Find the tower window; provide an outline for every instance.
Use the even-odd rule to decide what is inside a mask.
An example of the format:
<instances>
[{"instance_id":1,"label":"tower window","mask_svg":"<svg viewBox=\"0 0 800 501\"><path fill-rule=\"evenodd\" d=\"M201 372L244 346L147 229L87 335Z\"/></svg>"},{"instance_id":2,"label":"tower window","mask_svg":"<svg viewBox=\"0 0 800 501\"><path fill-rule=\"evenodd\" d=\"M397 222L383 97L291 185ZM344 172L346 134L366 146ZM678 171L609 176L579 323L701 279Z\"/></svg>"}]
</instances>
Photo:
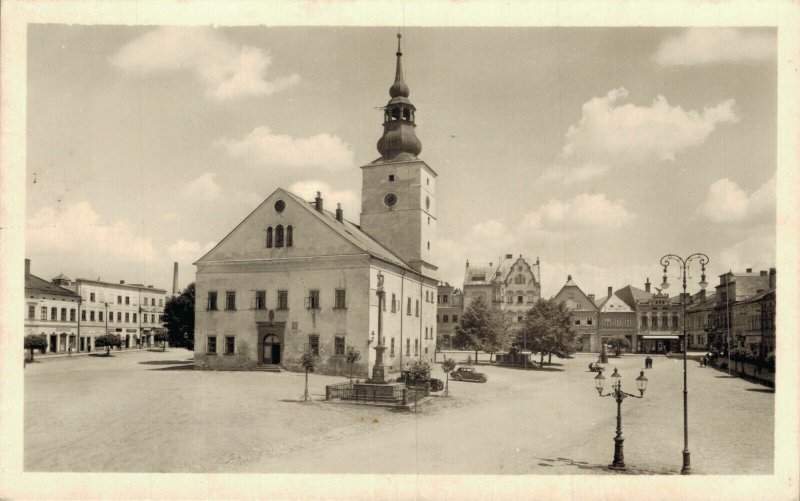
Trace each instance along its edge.
<instances>
[{"instance_id":1,"label":"tower window","mask_svg":"<svg viewBox=\"0 0 800 501\"><path fill-rule=\"evenodd\" d=\"M391 110L392 120L398 120L400 117L400 110L399 108L395 108Z\"/></svg>"},{"instance_id":2,"label":"tower window","mask_svg":"<svg viewBox=\"0 0 800 501\"><path fill-rule=\"evenodd\" d=\"M410 110L406 109L403 109L403 118L406 120L410 120Z\"/></svg>"},{"instance_id":3,"label":"tower window","mask_svg":"<svg viewBox=\"0 0 800 501\"><path fill-rule=\"evenodd\" d=\"M390 174L388 177L389 182L393 182L395 180L395 176L394 174Z\"/></svg>"}]
</instances>

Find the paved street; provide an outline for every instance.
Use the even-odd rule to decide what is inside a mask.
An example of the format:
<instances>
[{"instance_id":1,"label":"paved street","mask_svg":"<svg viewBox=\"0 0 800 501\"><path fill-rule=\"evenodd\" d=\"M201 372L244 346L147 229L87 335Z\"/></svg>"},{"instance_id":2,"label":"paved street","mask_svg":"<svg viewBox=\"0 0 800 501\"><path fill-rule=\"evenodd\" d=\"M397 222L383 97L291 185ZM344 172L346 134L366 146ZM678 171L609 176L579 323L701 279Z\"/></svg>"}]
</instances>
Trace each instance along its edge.
<instances>
[{"instance_id":1,"label":"paved street","mask_svg":"<svg viewBox=\"0 0 800 501\"><path fill-rule=\"evenodd\" d=\"M324 385L344 378L311 375L313 403L298 403L303 391L302 373L207 372L190 370L191 352L173 348L165 353L143 352L111 357L49 360L27 366L25 377L25 465L28 470L55 471L125 471L369 473L590 474L609 473L605 466L612 460L616 405L612 399L598 397L587 365L594 357L580 355L544 372L482 366L490 378L487 384L451 382L452 398L437 397L414 414L383 409L324 402ZM772 470L774 394L768 389L689 362L690 443L693 471L699 474L769 474ZM656 356L645 399L627 398L623 404L625 458L631 473L679 473L683 438L681 361ZM633 355L609 361L623 374L623 388L635 394L635 380L644 358ZM437 365L433 376L442 377Z\"/></svg>"}]
</instances>

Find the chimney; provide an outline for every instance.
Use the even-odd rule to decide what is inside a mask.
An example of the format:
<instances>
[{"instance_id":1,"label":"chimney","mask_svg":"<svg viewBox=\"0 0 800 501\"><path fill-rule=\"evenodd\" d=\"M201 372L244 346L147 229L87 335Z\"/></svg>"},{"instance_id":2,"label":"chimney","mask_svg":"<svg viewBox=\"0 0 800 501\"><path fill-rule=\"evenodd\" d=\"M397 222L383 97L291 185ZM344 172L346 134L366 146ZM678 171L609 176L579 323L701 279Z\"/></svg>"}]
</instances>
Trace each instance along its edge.
<instances>
[{"instance_id":1,"label":"chimney","mask_svg":"<svg viewBox=\"0 0 800 501\"><path fill-rule=\"evenodd\" d=\"M698 297L699 301L704 301L706 298L706 291L705 289L701 289L698 293Z\"/></svg>"},{"instance_id":2,"label":"chimney","mask_svg":"<svg viewBox=\"0 0 800 501\"><path fill-rule=\"evenodd\" d=\"M28 277L26 276L30 275L30 266L31 260L27 258L25 260L25 276Z\"/></svg>"},{"instance_id":3,"label":"chimney","mask_svg":"<svg viewBox=\"0 0 800 501\"><path fill-rule=\"evenodd\" d=\"M765 270L761 270L760 272L760 276L767 276L768 274L769 273Z\"/></svg>"},{"instance_id":4,"label":"chimney","mask_svg":"<svg viewBox=\"0 0 800 501\"><path fill-rule=\"evenodd\" d=\"M320 212L324 211L323 210L323 200L321 196L321 192L318 191L315 200L315 209Z\"/></svg>"},{"instance_id":5,"label":"chimney","mask_svg":"<svg viewBox=\"0 0 800 501\"><path fill-rule=\"evenodd\" d=\"M752 268L747 268L746 271L747 274L752 273L753 268L752 270Z\"/></svg>"},{"instance_id":6,"label":"chimney","mask_svg":"<svg viewBox=\"0 0 800 501\"><path fill-rule=\"evenodd\" d=\"M651 284L648 277L645 283L645 290L646 292L650 292L650 288Z\"/></svg>"},{"instance_id":7,"label":"chimney","mask_svg":"<svg viewBox=\"0 0 800 501\"><path fill-rule=\"evenodd\" d=\"M120 280L120 284L124 285L125 284L125 280Z\"/></svg>"},{"instance_id":8,"label":"chimney","mask_svg":"<svg viewBox=\"0 0 800 501\"><path fill-rule=\"evenodd\" d=\"M595 294L591 293L587 295L589 296L588 297L590 301L594 302L595 296Z\"/></svg>"},{"instance_id":9,"label":"chimney","mask_svg":"<svg viewBox=\"0 0 800 501\"><path fill-rule=\"evenodd\" d=\"M511 254L506 254L505 258L506 257L508 259L512 259L513 257L513 255Z\"/></svg>"},{"instance_id":10,"label":"chimney","mask_svg":"<svg viewBox=\"0 0 800 501\"><path fill-rule=\"evenodd\" d=\"M613 289L612 286L608 286L607 291L609 299L611 297L613 293Z\"/></svg>"},{"instance_id":11,"label":"chimney","mask_svg":"<svg viewBox=\"0 0 800 501\"><path fill-rule=\"evenodd\" d=\"M769 273L769 285L770 289L774 289L776 286L776 268L770 268Z\"/></svg>"},{"instance_id":12,"label":"chimney","mask_svg":"<svg viewBox=\"0 0 800 501\"><path fill-rule=\"evenodd\" d=\"M337 202L336 217L337 221L342 222L343 220L343 212L341 208L341 204Z\"/></svg>"},{"instance_id":13,"label":"chimney","mask_svg":"<svg viewBox=\"0 0 800 501\"><path fill-rule=\"evenodd\" d=\"M178 295L178 287L179 269L178 262L174 262L173 280L173 284L172 291L173 295Z\"/></svg>"}]
</instances>

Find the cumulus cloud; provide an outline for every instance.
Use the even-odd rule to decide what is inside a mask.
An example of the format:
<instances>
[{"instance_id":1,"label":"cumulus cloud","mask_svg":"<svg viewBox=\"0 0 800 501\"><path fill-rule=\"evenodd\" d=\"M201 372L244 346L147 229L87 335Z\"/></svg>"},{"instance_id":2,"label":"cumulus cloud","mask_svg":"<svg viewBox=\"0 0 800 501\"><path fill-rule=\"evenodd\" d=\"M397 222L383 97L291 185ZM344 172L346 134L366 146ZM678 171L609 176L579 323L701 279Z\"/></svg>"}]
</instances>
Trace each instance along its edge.
<instances>
[{"instance_id":1,"label":"cumulus cloud","mask_svg":"<svg viewBox=\"0 0 800 501\"><path fill-rule=\"evenodd\" d=\"M295 194L306 200L313 200L316 196L317 192L320 192L324 201L324 207L333 212L339 202L344 213L344 218L353 222L358 222L360 219L360 198L359 194L352 190L335 190L327 183L317 180L306 180L293 183L289 188L290 192Z\"/></svg>"},{"instance_id":2,"label":"cumulus cloud","mask_svg":"<svg viewBox=\"0 0 800 501\"><path fill-rule=\"evenodd\" d=\"M215 246L215 242L209 242L205 244L195 241L190 241L179 239L167 247L167 254L173 261L190 264L199 259Z\"/></svg>"},{"instance_id":3,"label":"cumulus cloud","mask_svg":"<svg viewBox=\"0 0 800 501\"><path fill-rule=\"evenodd\" d=\"M774 227L758 227L751 232L749 236L721 251L719 257L719 263L723 263L724 271L732 270L741 272L748 268L763 270L775 266L776 260L776 237Z\"/></svg>"},{"instance_id":4,"label":"cumulus cloud","mask_svg":"<svg viewBox=\"0 0 800 501\"><path fill-rule=\"evenodd\" d=\"M219 31L209 27L161 27L146 33L125 45L109 59L112 64L125 72L142 75L165 72L186 71L193 73L196 79L205 86L206 95L214 100L222 101L251 96L267 96L296 84L300 76L293 74L268 80L267 73L273 59L263 49L231 43Z\"/></svg>"},{"instance_id":5,"label":"cumulus cloud","mask_svg":"<svg viewBox=\"0 0 800 501\"><path fill-rule=\"evenodd\" d=\"M705 201L698 207L697 211L700 216L714 223L738 223L756 220L774 215L776 200L776 177L774 176L757 190L749 194L735 182L727 178L720 179L710 186Z\"/></svg>"},{"instance_id":6,"label":"cumulus cloud","mask_svg":"<svg viewBox=\"0 0 800 501\"><path fill-rule=\"evenodd\" d=\"M294 138L288 135L275 134L267 127L261 126L256 128L244 137L240 139L233 139L223 138L217 141L218 145L225 149L230 156L247 160L252 163L266 167L274 167L298 169L320 169L330 171L340 171L352 168L354 155L352 149L338 137L324 133L306 138Z\"/></svg>"},{"instance_id":7,"label":"cumulus cloud","mask_svg":"<svg viewBox=\"0 0 800 501\"><path fill-rule=\"evenodd\" d=\"M220 186L216 183L215 178L216 174L211 172L206 172L185 186L181 194L186 198L209 202L215 200L219 197L221 190Z\"/></svg>"},{"instance_id":8,"label":"cumulus cloud","mask_svg":"<svg viewBox=\"0 0 800 501\"><path fill-rule=\"evenodd\" d=\"M712 107L707 107L700 111L670 105L664 96L657 96L650 106L639 106L629 103L622 103L628 96L628 91L623 87L609 91L605 96L592 98L582 106L582 115L579 121L568 128L563 147L556 164L544 172L542 180L551 181L579 182L602 176L612 169L627 166L644 166L648 164L667 161L675 161L677 155L688 149L702 144L719 124L739 122L734 99L724 101Z\"/></svg>"},{"instance_id":9,"label":"cumulus cloud","mask_svg":"<svg viewBox=\"0 0 800 501\"><path fill-rule=\"evenodd\" d=\"M581 194L569 201L563 201L552 199L537 209L525 215L522 222L522 226L525 230L544 231L557 231L565 229L587 231L606 231L618 229L634 220L634 215L625 208L622 200L611 201L603 194Z\"/></svg>"},{"instance_id":10,"label":"cumulus cloud","mask_svg":"<svg viewBox=\"0 0 800 501\"><path fill-rule=\"evenodd\" d=\"M745 30L732 28L691 28L679 35L667 38L661 44L653 56L653 60L662 66L689 66L716 63L752 63L771 59L776 56L777 48L776 38L772 33L756 32L749 32Z\"/></svg>"}]
</instances>

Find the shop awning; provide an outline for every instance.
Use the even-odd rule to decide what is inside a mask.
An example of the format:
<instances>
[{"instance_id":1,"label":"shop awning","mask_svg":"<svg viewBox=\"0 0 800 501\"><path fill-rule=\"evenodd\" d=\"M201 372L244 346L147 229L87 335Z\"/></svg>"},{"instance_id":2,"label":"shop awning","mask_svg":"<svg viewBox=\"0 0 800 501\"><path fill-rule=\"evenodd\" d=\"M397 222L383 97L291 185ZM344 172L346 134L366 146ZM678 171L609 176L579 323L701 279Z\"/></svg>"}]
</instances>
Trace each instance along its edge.
<instances>
[{"instance_id":1,"label":"shop awning","mask_svg":"<svg viewBox=\"0 0 800 501\"><path fill-rule=\"evenodd\" d=\"M671 340L675 340L680 339L680 337L676 335L642 335L641 338L646 339L654 339Z\"/></svg>"}]
</instances>

